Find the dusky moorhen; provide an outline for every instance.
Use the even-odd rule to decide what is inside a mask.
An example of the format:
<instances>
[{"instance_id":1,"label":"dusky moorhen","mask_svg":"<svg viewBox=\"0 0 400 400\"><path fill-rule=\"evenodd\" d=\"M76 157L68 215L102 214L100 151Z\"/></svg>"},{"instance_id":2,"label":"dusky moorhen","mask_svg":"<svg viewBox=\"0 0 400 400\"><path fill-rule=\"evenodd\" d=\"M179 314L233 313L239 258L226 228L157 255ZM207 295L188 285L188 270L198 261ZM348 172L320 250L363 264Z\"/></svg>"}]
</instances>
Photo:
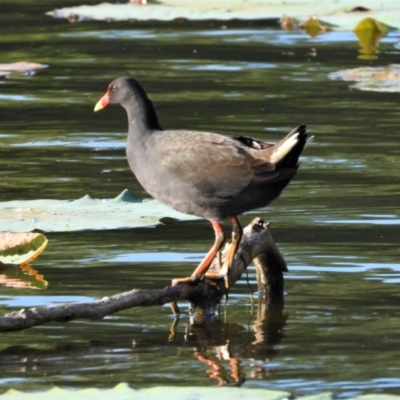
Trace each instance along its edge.
<instances>
[{"instance_id":1,"label":"dusky moorhen","mask_svg":"<svg viewBox=\"0 0 400 400\"><path fill-rule=\"evenodd\" d=\"M128 77L120 77L111 82L106 93L97 103L94 110L98 111L110 104L120 104L127 112L129 128L126 152L129 165L139 182L150 195L161 202L181 212L209 219L215 232L215 243L190 277L174 279L172 284L197 282L204 276L211 279L226 278L242 236L242 228L237 218L238 215L250 210L265 206L278 197L296 173L298 166L298 160L307 140L306 126L301 124L277 143L273 143L243 136L233 137L213 133L184 130L163 130L160 126L152 103L144 90L135 79ZM232 242L219 273L208 271L210 264L223 245L225 237L221 222L229 217L232 223Z\"/></svg>"}]
</instances>

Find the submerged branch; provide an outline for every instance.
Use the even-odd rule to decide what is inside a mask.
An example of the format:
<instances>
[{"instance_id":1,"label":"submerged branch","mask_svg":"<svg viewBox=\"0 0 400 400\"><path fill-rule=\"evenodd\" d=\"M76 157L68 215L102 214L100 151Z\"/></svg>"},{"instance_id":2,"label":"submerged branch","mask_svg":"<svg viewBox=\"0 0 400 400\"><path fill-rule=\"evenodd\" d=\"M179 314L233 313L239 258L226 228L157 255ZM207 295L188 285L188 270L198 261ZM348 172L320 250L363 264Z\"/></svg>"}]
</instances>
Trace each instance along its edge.
<instances>
[{"instance_id":1,"label":"submerged branch","mask_svg":"<svg viewBox=\"0 0 400 400\"><path fill-rule=\"evenodd\" d=\"M185 300L190 302L192 310L205 318L214 312L226 292L223 281L212 281L207 279L196 285L181 284L157 290L146 290L134 289L130 291L103 298L98 301L67 304L45 307L38 307L12 312L0 318L0 331L12 331L26 329L38 325L54 321L61 322L66 322L77 319L87 319L98 320L116 312L135 307L160 306L174 301L178 302ZM273 240L267 223L256 217L244 230L243 238L229 274L230 288L239 279L253 259L256 263L258 284L260 289L283 294L283 280L282 271L287 271L286 264ZM211 268L216 268L215 260Z\"/></svg>"}]
</instances>

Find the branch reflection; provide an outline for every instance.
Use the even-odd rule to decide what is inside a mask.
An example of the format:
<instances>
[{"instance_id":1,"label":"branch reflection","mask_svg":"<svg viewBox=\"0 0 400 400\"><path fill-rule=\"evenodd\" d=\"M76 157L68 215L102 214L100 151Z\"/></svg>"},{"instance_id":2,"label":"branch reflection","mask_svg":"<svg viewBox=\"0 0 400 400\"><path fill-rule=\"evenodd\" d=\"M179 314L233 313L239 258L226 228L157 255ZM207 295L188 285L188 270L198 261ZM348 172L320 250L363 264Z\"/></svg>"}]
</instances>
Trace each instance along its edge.
<instances>
[{"instance_id":1,"label":"branch reflection","mask_svg":"<svg viewBox=\"0 0 400 400\"><path fill-rule=\"evenodd\" d=\"M47 375L51 379L53 372L57 369L61 385L64 379L75 379L81 376L81 372L89 379L99 373L108 373L115 384L123 381L135 386L146 385L159 382L165 379L165 383L170 382L170 377L196 384L205 378L218 386L228 385L240 386L248 379L267 379L272 373L267 364L276 357L279 351L276 347L285 338L284 329L288 318L283 311L283 298L260 293L258 297L258 305L256 313L248 324L224 322L219 319L200 325L187 324L183 330L176 320L171 333L166 334L165 329L135 324L133 314L114 317L106 321L70 323L61 328L59 324L40 327L15 335L15 341L10 335L10 342L16 343L0 349L0 365L4 379L20 379L28 384L33 377L42 378ZM27 343L36 343L41 340L42 345L23 345L23 337ZM197 374L199 367L205 374Z\"/></svg>"}]
</instances>

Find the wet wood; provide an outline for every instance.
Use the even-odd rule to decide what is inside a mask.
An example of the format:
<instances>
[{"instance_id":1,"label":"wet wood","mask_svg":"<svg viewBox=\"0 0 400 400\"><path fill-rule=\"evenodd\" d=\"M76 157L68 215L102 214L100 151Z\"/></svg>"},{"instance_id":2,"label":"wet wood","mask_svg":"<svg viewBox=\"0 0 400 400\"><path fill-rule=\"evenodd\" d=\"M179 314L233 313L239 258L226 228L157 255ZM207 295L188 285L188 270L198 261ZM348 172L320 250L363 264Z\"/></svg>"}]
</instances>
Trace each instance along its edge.
<instances>
[{"instance_id":1,"label":"wet wood","mask_svg":"<svg viewBox=\"0 0 400 400\"><path fill-rule=\"evenodd\" d=\"M194 318L194 322L200 323L215 314L217 308L226 292L224 280L214 281L206 279L196 286L185 284L176 285L156 290L146 290L134 289L130 291L103 298L99 301L57 305L53 306L24 309L7 314L0 318L0 331L16 331L51 322L66 322L78 319L84 319L99 320L116 312L136 307L160 306L174 301L178 302L189 301ZM268 224L257 217L244 229L243 238L229 274L230 288L238 281L250 263L255 260L257 272L258 286L265 293L274 293L281 297L283 292L283 277L282 272L287 270L286 264L276 245L273 240ZM210 268L216 269L216 260ZM222 260L226 252L227 245L223 251Z\"/></svg>"}]
</instances>

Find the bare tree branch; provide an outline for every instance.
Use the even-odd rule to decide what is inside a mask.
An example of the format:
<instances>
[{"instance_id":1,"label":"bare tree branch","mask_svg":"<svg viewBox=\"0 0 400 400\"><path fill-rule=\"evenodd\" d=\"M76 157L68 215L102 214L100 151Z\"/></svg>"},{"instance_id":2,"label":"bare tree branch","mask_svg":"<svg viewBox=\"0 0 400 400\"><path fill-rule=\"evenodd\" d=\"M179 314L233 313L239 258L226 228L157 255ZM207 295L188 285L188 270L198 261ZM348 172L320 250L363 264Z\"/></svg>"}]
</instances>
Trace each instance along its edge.
<instances>
[{"instance_id":1,"label":"bare tree branch","mask_svg":"<svg viewBox=\"0 0 400 400\"><path fill-rule=\"evenodd\" d=\"M77 319L101 319L116 312L135 307L159 306L174 301L189 300L192 309L204 317L215 312L217 306L226 292L223 280L219 282L206 279L196 285L183 284L158 290L146 290L134 289L130 291L104 298L98 301L92 302L67 304L45 307L38 307L12 312L0 318L0 331L12 331L26 329L38 325L54 321L65 322ZM283 279L282 272L287 270L285 262L273 240L268 224L257 217L245 228L243 238L229 274L230 288L237 281L254 258L256 262L258 283L260 288L279 292L282 296L283 286ZM216 269L216 261L213 262L212 269Z\"/></svg>"}]
</instances>

